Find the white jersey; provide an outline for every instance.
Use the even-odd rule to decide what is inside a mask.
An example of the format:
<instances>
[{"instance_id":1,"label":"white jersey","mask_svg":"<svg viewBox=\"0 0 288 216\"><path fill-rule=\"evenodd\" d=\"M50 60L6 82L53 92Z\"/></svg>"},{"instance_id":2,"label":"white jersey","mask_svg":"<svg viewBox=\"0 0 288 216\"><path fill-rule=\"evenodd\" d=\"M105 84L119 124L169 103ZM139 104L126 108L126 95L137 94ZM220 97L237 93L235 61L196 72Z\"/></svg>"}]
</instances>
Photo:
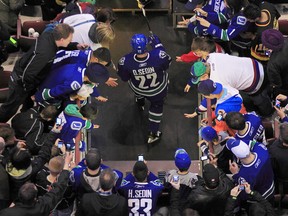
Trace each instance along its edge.
<instances>
[{"instance_id":1,"label":"white jersey","mask_svg":"<svg viewBox=\"0 0 288 216\"><path fill-rule=\"evenodd\" d=\"M65 18L64 17L63 23L65 23L73 27L74 28L74 32L72 40L72 42L76 42L82 44L87 44L93 51L102 46L100 44L96 44L92 42L88 35L90 29L93 24L97 22L96 21L93 15L89 14L74 14L76 15L69 16Z\"/></svg>"},{"instance_id":2,"label":"white jersey","mask_svg":"<svg viewBox=\"0 0 288 216\"><path fill-rule=\"evenodd\" d=\"M218 53L210 53L207 61L210 65L211 70L210 75L210 79L221 84L230 86L238 90L244 91L250 94L256 93L260 88L264 80L264 72L262 64L253 59L245 57L239 57L226 54Z\"/></svg>"}]
</instances>

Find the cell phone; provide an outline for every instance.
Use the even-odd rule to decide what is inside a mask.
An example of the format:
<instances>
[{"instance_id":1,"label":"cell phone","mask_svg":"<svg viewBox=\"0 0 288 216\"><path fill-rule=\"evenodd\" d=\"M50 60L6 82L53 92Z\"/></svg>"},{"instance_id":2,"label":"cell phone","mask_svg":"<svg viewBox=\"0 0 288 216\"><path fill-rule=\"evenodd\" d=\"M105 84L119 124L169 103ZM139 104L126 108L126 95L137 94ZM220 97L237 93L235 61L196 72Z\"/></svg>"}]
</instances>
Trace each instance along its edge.
<instances>
[{"instance_id":1,"label":"cell phone","mask_svg":"<svg viewBox=\"0 0 288 216\"><path fill-rule=\"evenodd\" d=\"M271 51L269 50L265 50L264 53L265 56L270 56L271 55Z\"/></svg>"},{"instance_id":2,"label":"cell phone","mask_svg":"<svg viewBox=\"0 0 288 216\"><path fill-rule=\"evenodd\" d=\"M173 175L173 182L177 183L179 180L179 176L177 175Z\"/></svg>"},{"instance_id":3,"label":"cell phone","mask_svg":"<svg viewBox=\"0 0 288 216\"><path fill-rule=\"evenodd\" d=\"M240 177L238 181L239 186L239 190L242 190L240 191L245 190L245 185L243 185L247 182L246 181L244 178Z\"/></svg>"},{"instance_id":4,"label":"cell phone","mask_svg":"<svg viewBox=\"0 0 288 216\"><path fill-rule=\"evenodd\" d=\"M202 161L208 160L209 159L207 155L203 155L205 156L201 156L200 159Z\"/></svg>"},{"instance_id":5,"label":"cell phone","mask_svg":"<svg viewBox=\"0 0 288 216\"><path fill-rule=\"evenodd\" d=\"M58 148L62 148L63 145L63 141L58 141Z\"/></svg>"},{"instance_id":6,"label":"cell phone","mask_svg":"<svg viewBox=\"0 0 288 216\"><path fill-rule=\"evenodd\" d=\"M138 161L144 161L144 156L142 155L138 155Z\"/></svg>"},{"instance_id":7,"label":"cell phone","mask_svg":"<svg viewBox=\"0 0 288 216\"><path fill-rule=\"evenodd\" d=\"M239 185L239 190L241 190L241 191L245 189L245 186L243 185Z\"/></svg>"},{"instance_id":8,"label":"cell phone","mask_svg":"<svg viewBox=\"0 0 288 216\"><path fill-rule=\"evenodd\" d=\"M201 12L197 11L196 12L196 16L201 16Z\"/></svg>"},{"instance_id":9,"label":"cell phone","mask_svg":"<svg viewBox=\"0 0 288 216\"><path fill-rule=\"evenodd\" d=\"M223 118L224 117L220 114L218 114L216 118L218 121L221 121Z\"/></svg>"},{"instance_id":10,"label":"cell phone","mask_svg":"<svg viewBox=\"0 0 288 216\"><path fill-rule=\"evenodd\" d=\"M61 118L57 118L56 121L56 125L59 126L61 125L62 121L62 119Z\"/></svg>"},{"instance_id":11,"label":"cell phone","mask_svg":"<svg viewBox=\"0 0 288 216\"><path fill-rule=\"evenodd\" d=\"M281 102L280 101L276 99L275 104L276 107L279 108L280 108Z\"/></svg>"}]
</instances>

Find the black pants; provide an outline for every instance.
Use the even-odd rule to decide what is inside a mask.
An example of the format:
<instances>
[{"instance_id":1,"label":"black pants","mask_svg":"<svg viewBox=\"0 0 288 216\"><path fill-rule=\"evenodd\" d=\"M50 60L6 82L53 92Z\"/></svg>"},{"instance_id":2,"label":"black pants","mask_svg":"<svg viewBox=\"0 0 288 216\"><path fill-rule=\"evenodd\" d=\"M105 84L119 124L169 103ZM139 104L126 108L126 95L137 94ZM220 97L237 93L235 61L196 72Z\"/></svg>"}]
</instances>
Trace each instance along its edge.
<instances>
[{"instance_id":1,"label":"black pants","mask_svg":"<svg viewBox=\"0 0 288 216\"><path fill-rule=\"evenodd\" d=\"M28 93L24 91L22 84L18 81L13 79L11 75L10 77L9 84L9 90L8 97L5 103L4 102L0 108L0 122L4 123L8 121L9 119L15 115L21 104L22 104L28 99L29 95Z\"/></svg>"}]
</instances>

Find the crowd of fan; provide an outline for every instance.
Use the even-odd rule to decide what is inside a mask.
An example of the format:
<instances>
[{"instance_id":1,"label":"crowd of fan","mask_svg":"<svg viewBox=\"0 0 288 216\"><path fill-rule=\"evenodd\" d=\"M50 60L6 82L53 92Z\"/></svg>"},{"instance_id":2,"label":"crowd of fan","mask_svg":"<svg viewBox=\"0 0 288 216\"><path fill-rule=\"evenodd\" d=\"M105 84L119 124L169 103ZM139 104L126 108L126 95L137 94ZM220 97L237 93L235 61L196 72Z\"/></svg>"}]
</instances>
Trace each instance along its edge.
<instances>
[{"instance_id":1,"label":"crowd of fan","mask_svg":"<svg viewBox=\"0 0 288 216\"><path fill-rule=\"evenodd\" d=\"M140 157L133 167L133 171L124 178L119 170L109 168L103 164L100 151L95 148L89 149L84 159L77 165L73 162L73 152L75 148L75 138L81 129L99 128L90 121L97 119L97 108L95 104L86 104L87 97L91 96L102 102L108 101L96 90L99 83L116 88L118 79L109 76L108 67L112 64L109 45L116 35L111 25L116 20L112 10L108 8L102 9L95 14L95 8L89 3L69 2L64 13L59 13L55 19L59 22L50 25L41 35L34 46L17 61L10 77L8 99L0 108L0 151L1 155L0 176L0 215L126 215L240 215L244 210L249 215L276 215L273 207L276 182L287 179L288 121L284 107L287 103L287 70L288 44L281 32L277 30L280 15L273 4L266 2L230 0L218 1L189 0L186 4L187 9L195 12L194 16L179 23L186 26L194 36L191 47L191 52L176 57L176 62L192 62L191 77L184 89L187 93L192 85L198 85L198 91L204 98L193 114L185 113L185 117L193 118L202 114L212 108L212 125L208 126L208 119L202 119L199 134L203 139L197 144L203 153L204 166L202 176L189 172L191 161L188 153L182 148L176 150L174 158L177 169L168 171L165 179L160 179L150 171L144 158ZM148 43L159 52L162 73L168 69L171 59L156 35L150 36L149 40L138 34L132 41L133 55L140 60L147 57L147 47ZM280 138L271 144L265 139L265 128L262 121L270 118L276 110L280 122ZM150 100L152 105L149 111L150 118L162 116L163 105L167 90L168 80L164 74L161 100ZM1 18L1 40L7 40L13 32L14 25ZM151 128L156 128L151 140L160 139L161 133L158 129L161 120L154 119ZM120 78L125 81L129 67L124 69L124 58L118 64ZM159 204L165 193L169 193L169 201ZM85 142L81 141L80 150L85 150ZM146 98L150 96L138 94L138 99ZM212 107L207 106L207 100L211 100ZM16 114L21 104L22 108L21 113ZM5 122L12 118L11 126ZM230 55L235 50L239 56ZM31 108L31 102L38 105ZM18 8L11 12L17 13Z\"/></svg>"}]
</instances>

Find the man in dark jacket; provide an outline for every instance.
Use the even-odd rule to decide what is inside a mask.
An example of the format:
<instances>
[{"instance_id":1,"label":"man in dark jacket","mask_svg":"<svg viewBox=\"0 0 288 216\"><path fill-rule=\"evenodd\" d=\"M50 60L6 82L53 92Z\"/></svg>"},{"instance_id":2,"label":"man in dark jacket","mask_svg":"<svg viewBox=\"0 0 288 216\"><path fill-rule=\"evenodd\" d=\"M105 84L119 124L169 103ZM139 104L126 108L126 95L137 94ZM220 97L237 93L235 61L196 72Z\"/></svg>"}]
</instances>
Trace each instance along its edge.
<instances>
[{"instance_id":1,"label":"man in dark jacket","mask_svg":"<svg viewBox=\"0 0 288 216\"><path fill-rule=\"evenodd\" d=\"M63 170L59 176L57 182L53 184L53 189L45 194L45 195L37 199L37 187L32 183L27 183L22 186L19 191L19 198L20 202L15 204L13 207L4 209L0 212L0 216L13 216L17 215L26 216L48 216L53 209L61 199L66 189L68 183L69 173L69 166L73 156L72 153L67 153Z\"/></svg>"},{"instance_id":2,"label":"man in dark jacket","mask_svg":"<svg viewBox=\"0 0 288 216\"><path fill-rule=\"evenodd\" d=\"M216 216L223 215L226 203L230 193L230 191L233 187L233 183L221 170L217 169L214 165L210 164L206 164L203 169L203 176L204 182L202 185L198 185L193 189L191 191L186 201L185 209L192 209L197 211L200 216ZM172 191L171 196L174 196L175 203L170 206L177 206L177 199L179 199L179 190L180 184L176 184L171 182L172 186L176 189ZM181 215L180 213L177 215Z\"/></svg>"},{"instance_id":3,"label":"man in dark jacket","mask_svg":"<svg viewBox=\"0 0 288 216\"><path fill-rule=\"evenodd\" d=\"M70 44L74 32L73 28L66 24L59 24L50 32L44 32L36 41L35 46L30 48L30 50L21 57L16 63L10 77L9 84L9 92L8 97L6 101L0 108L0 122L7 122L17 111L20 105L24 103L28 98L34 94L36 89L40 83L44 80L47 75L49 70L48 70L52 63L55 55L59 47L66 47Z\"/></svg>"},{"instance_id":4,"label":"man in dark jacket","mask_svg":"<svg viewBox=\"0 0 288 216\"><path fill-rule=\"evenodd\" d=\"M288 152L288 123L286 122L285 122L280 125L280 138L275 141L268 149L269 152L273 170L275 175L276 182L277 184L280 179L284 180L288 179L288 172L287 174L288 166L288 156L287 158ZM284 193L288 192L288 183L284 183Z\"/></svg>"},{"instance_id":5,"label":"man in dark jacket","mask_svg":"<svg viewBox=\"0 0 288 216\"><path fill-rule=\"evenodd\" d=\"M45 139L46 139L48 134L44 132L45 130L45 122L51 121L55 119L58 113L57 107L50 105L43 108L39 106L31 108L24 112L19 113L12 118L11 124L13 129L14 129L16 138L26 141L26 148L34 155L38 154L39 151L44 143Z\"/></svg>"},{"instance_id":6,"label":"man in dark jacket","mask_svg":"<svg viewBox=\"0 0 288 216\"><path fill-rule=\"evenodd\" d=\"M284 38L281 32L275 29L267 29L262 34L262 43L268 50L266 51L271 52L270 58L268 62L267 69L268 80L273 91L273 96L275 97L280 94L288 95L288 75L287 71L288 65L288 41L284 39Z\"/></svg>"},{"instance_id":7,"label":"man in dark jacket","mask_svg":"<svg viewBox=\"0 0 288 216\"><path fill-rule=\"evenodd\" d=\"M57 138L56 134L60 132L56 125L55 125L51 132L49 133L45 142L41 148L38 155L32 160L29 151L25 148L25 144L21 143L12 149L10 155L10 160L6 166L6 170L10 177L10 199L13 201L18 198L18 192L21 186L26 182L35 178L37 173L41 170L45 163L49 161L51 153L51 149L54 143Z\"/></svg>"},{"instance_id":8,"label":"man in dark jacket","mask_svg":"<svg viewBox=\"0 0 288 216\"><path fill-rule=\"evenodd\" d=\"M76 214L78 216L107 216L105 215L114 216L124 216L128 215L128 205L127 200L123 197L117 194L112 194L112 190L115 184L115 175L111 168L107 168L101 172L100 177L100 189L96 192L84 194L79 207Z\"/></svg>"}]
</instances>

